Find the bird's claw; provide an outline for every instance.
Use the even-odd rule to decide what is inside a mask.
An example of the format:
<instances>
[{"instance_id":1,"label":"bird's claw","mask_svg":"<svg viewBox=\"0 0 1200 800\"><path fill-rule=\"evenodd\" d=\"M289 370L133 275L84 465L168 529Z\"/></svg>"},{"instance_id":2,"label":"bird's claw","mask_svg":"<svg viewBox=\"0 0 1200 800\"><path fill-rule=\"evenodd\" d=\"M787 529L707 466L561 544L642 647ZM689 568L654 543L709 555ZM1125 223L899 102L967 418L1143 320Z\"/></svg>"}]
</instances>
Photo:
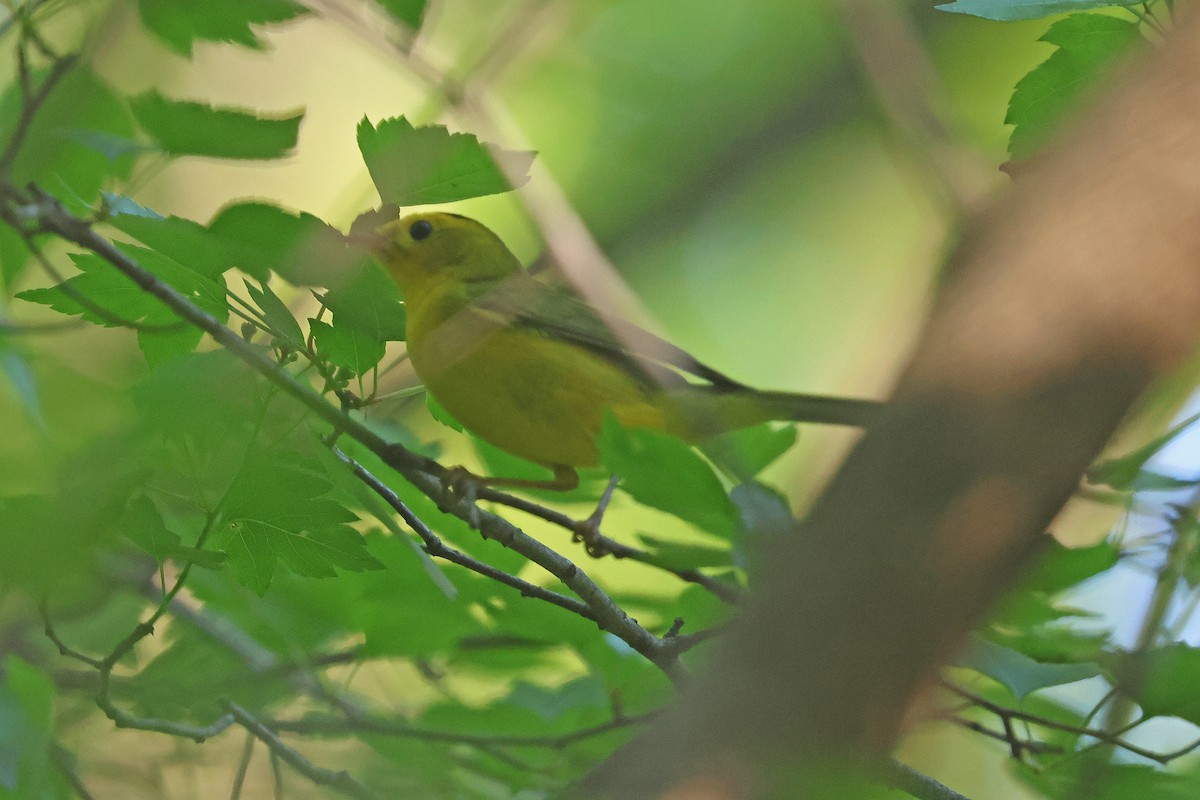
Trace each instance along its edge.
<instances>
[{"instance_id":1,"label":"bird's claw","mask_svg":"<svg viewBox=\"0 0 1200 800\"><path fill-rule=\"evenodd\" d=\"M608 539L600 532L600 525L603 514L594 514L586 519L576 522L572 527L572 543L582 543L588 555L595 558L600 558L612 553Z\"/></svg>"},{"instance_id":2,"label":"bird's claw","mask_svg":"<svg viewBox=\"0 0 1200 800\"><path fill-rule=\"evenodd\" d=\"M472 529L479 530L481 522L480 511L477 502L479 491L484 482L481 478L462 466L456 466L447 470L444 476L445 484L451 495L457 498L457 503L448 503L446 507L439 509L443 511L449 511L451 506L461 503L467 503L467 522Z\"/></svg>"}]
</instances>

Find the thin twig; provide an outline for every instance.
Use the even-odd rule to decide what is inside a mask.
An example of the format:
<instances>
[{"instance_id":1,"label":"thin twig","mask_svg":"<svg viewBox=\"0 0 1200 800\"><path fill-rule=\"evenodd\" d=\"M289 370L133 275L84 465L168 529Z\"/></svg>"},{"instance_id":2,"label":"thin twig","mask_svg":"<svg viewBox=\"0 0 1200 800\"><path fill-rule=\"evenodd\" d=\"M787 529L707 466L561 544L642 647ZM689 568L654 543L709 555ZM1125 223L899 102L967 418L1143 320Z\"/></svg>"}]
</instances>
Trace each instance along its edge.
<instances>
[{"instance_id":1,"label":"thin twig","mask_svg":"<svg viewBox=\"0 0 1200 800\"><path fill-rule=\"evenodd\" d=\"M64 777L79 800L95 800L95 798L87 788L77 770L74 755L57 742L50 744L49 753L51 761Z\"/></svg>"},{"instance_id":2,"label":"thin twig","mask_svg":"<svg viewBox=\"0 0 1200 800\"><path fill-rule=\"evenodd\" d=\"M0 178L6 178L29 132L31 126L38 112L54 89L76 62L76 55L67 55L54 61L46 77L36 91L25 99L19 116L5 149L0 154ZM28 80L27 68L22 58L20 69L22 80Z\"/></svg>"},{"instance_id":3,"label":"thin twig","mask_svg":"<svg viewBox=\"0 0 1200 800\"><path fill-rule=\"evenodd\" d=\"M743 592L737 587L723 582L696 569L686 569L669 567L655 560L652 554L639 548L624 544L602 534L595 537L596 551L617 559L626 559L659 569L687 582L701 586L728 604L736 604L743 599ZM520 497L486 487L481 487L477 494L478 499L497 503L529 514L571 532L578 528L579 521L566 514Z\"/></svg>"},{"instance_id":4,"label":"thin twig","mask_svg":"<svg viewBox=\"0 0 1200 800\"><path fill-rule=\"evenodd\" d=\"M242 754L239 761L233 784L231 789L230 800L239 800L249 766L257 740L252 732L247 732L247 735Z\"/></svg>"},{"instance_id":5,"label":"thin twig","mask_svg":"<svg viewBox=\"0 0 1200 800\"><path fill-rule=\"evenodd\" d=\"M592 621L597 621L596 615L585 603L528 582L469 556L445 544L399 497L395 492L357 462L347 456L335 446L330 449L336 457L350 468L352 473L387 503L422 540L424 550L431 556L444 559L516 589L524 596L542 600L565 609Z\"/></svg>"},{"instance_id":6,"label":"thin twig","mask_svg":"<svg viewBox=\"0 0 1200 800\"><path fill-rule=\"evenodd\" d=\"M333 770L316 766L292 747L280 740L276 733L236 703L229 701L225 705L236 722L269 748L271 753L290 766L314 784L325 787L344 795L362 800L380 800L380 796L343 770Z\"/></svg>"},{"instance_id":7,"label":"thin twig","mask_svg":"<svg viewBox=\"0 0 1200 800\"><path fill-rule=\"evenodd\" d=\"M952 683L942 681L942 685L950 691L970 701L975 705L996 715L1001 719L1018 719L1034 725L1092 738L1101 743L1111 745L1162 764L1178 758L1200 748L1200 739L1178 750L1165 753L1161 753L1138 746L1107 730L1064 723L1042 716L1002 706Z\"/></svg>"},{"instance_id":8,"label":"thin twig","mask_svg":"<svg viewBox=\"0 0 1200 800\"><path fill-rule=\"evenodd\" d=\"M629 727L647 724L660 714L659 710L641 714L615 717L609 721L563 734L549 735L521 735L473 734L431 730L413 727L403 722L375 717L348 718L339 716L307 716L300 719L263 721L274 731L313 734L342 734L353 735L369 733L440 743L523 748L563 749L575 743Z\"/></svg>"}]
</instances>

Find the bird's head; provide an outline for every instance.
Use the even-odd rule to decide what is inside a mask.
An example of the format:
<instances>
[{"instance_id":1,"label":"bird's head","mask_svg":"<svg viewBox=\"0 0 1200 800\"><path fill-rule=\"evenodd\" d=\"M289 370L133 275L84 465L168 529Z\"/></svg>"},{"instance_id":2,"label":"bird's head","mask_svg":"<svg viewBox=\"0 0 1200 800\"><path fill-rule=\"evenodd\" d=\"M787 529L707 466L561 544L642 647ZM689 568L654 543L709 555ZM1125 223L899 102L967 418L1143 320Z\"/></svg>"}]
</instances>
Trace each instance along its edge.
<instances>
[{"instance_id":1,"label":"bird's head","mask_svg":"<svg viewBox=\"0 0 1200 800\"><path fill-rule=\"evenodd\" d=\"M407 295L418 290L430 280L454 280L468 283L497 281L522 270L519 261L495 234L479 222L459 215L440 212L428 212L409 215L380 225L365 241Z\"/></svg>"}]
</instances>

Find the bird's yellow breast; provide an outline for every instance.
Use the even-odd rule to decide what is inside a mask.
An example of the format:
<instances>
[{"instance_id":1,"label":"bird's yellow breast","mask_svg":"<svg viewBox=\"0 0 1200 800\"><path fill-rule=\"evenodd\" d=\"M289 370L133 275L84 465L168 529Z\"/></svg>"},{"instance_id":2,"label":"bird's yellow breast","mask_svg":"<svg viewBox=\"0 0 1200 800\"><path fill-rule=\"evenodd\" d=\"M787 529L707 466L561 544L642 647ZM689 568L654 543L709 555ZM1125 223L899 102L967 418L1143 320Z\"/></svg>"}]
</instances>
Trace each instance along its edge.
<instances>
[{"instance_id":1,"label":"bird's yellow breast","mask_svg":"<svg viewBox=\"0 0 1200 800\"><path fill-rule=\"evenodd\" d=\"M424 286L408 297L409 352L416 372L440 403L471 432L503 450L544 465L587 466L597 463L596 436L606 412L611 410L625 426L668 427L659 394L650 392L612 362L484 312L473 306L461 283L449 280Z\"/></svg>"}]
</instances>

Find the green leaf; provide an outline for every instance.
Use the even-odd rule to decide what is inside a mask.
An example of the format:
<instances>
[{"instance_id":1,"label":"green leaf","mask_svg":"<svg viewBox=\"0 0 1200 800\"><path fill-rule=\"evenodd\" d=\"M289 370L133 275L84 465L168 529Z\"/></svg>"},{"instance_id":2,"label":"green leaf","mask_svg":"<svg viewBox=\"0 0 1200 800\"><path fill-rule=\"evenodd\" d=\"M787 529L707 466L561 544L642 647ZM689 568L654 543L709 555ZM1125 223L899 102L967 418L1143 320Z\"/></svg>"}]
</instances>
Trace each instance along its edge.
<instances>
[{"instance_id":1,"label":"green leaf","mask_svg":"<svg viewBox=\"0 0 1200 800\"><path fill-rule=\"evenodd\" d=\"M1040 592L1050 595L1057 594L1115 566L1120 558L1120 549L1113 543L1105 542L1089 547L1069 548L1052 539L1030 571L1021 582L1021 592Z\"/></svg>"},{"instance_id":2,"label":"green leaf","mask_svg":"<svg viewBox=\"0 0 1200 800\"><path fill-rule=\"evenodd\" d=\"M192 0L139 0L138 5L143 24L173 50L183 56L191 57L194 41L226 42L260 50L266 47L252 29L251 25L284 22L310 12L301 4L292 0L206 0L199 2Z\"/></svg>"},{"instance_id":3,"label":"green leaf","mask_svg":"<svg viewBox=\"0 0 1200 800\"><path fill-rule=\"evenodd\" d=\"M1063 13L1110 7L1137 5L1141 0L956 0L935 7L939 10L954 13L966 14L999 21L1011 21L1038 18Z\"/></svg>"},{"instance_id":4,"label":"green leaf","mask_svg":"<svg viewBox=\"0 0 1200 800\"><path fill-rule=\"evenodd\" d=\"M1107 632L1089 633L1064 624L1045 624L1023 629L992 629L988 631L988 638L1001 646L1015 650L1041 663L1067 663L1100 662L1110 645L1110 638Z\"/></svg>"},{"instance_id":5,"label":"green leaf","mask_svg":"<svg viewBox=\"0 0 1200 800\"><path fill-rule=\"evenodd\" d=\"M457 432L463 432L464 426L455 419L430 392L426 391L425 396L427 409L433 418L443 425ZM515 474L505 473L505 477L522 477ZM545 473L545 469L541 467L540 472ZM491 446L484 443L485 446Z\"/></svg>"},{"instance_id":6,"label":"green leaf","mask_svg":"<svg viewBox=\"0 0 1200 800\"><path fill-rule=\"evenodd\" d=\"M178 626L171 631L174 641L145 666L133 680L122 682L116 689L116 696L122 702L131 704L137 714L208 725L226 711L221 702L226 699L255 708L263 709L294 696L294 685L286 671L263 672L257 670L242 655L192 626Z\"/></svg>"},{"instance_id":7,"label":"green leaf","mask_svg":"<svg viewBox=\"0 0 1200 800\"><path fill-rule=\"evenodd\" d=\"M238 580L261 595L269 588L278 561L295 573L309 577L335 577L337 568L355 572L383 567L365 548L362 536L347 524L357 520L357 516L334 500L323 497L332 487L326 479L315 472L280 459L254 453L234 481L219 506L222 523L213 533L213 546L224 551Z\"/></svg>"},{"instance_id":8,"label":"green leaf","mask_svg":"<svg viewBox=\"0 0 1200 800\"><path fill-rule=\"evenodd\" d=\"M1020 653L977 636L972 636L968 647L956 660L956 666L968 668L987 676L1004 686L1019 700L1038 690L1091 678L1102 674L1097 664L1048 664L1040 663Z\"/></svg>"},{"instance_id":9,"label":"green leaf","mask_svg":"<svg viewBox=\"0 0 1200 800\"><path fill-rule=\"evenodd\" d=\"M1176 643L1140 654L1125 654L1117 657L1113 670L1117 678L1117 685L1132 694L1146 716L1179 717L1200 726L1200 649L1183 643Z\"/></svg>"},{"instance_id":10,"label":"green leaf","mask_svg":"<svg viewBox=\"0 0 1200 800\"><path fill-rule=\"evenodd\" d=\"M649 429L624 429L611 413L605 417L597 442L604 466L621 477L621 488L641 503L667 512L719 536L730 536L738 527L738 513L711 467L691 448L679 440L663 432Z\"/></svg>"},{"instance_id":11,"label":"green leaf","mask_svg":"<svg viewBox=\"0 0 1200 800\"><path fill-rule=\"evenodd\" d=\"M118 525L121 531L140 548L160 563L172 559L182 562L190 561L207 568L216 568L226 560L222 553L183 546L179 536L168 528L155 504L146 497L138 497L130 503Z\"/></svg>"},{"instance_id":12,"label":"green leaf","mask_svg":"<svg viewBox=\"0 0 1200 800\"><path fill-rule=\"evenodd\" d=\"M525 681L516 681L506 701L517 707L533 711L544 720L554 720L566 713L582 708L605 709L610 703L603 683L594 676L584 676L553 688L531 684Z\"/></svg>"},{"instance_id":13,"label":"green leaf","mask_svg":"<svg viewBox=\"0 0 1200 800\"><path fill-rule=\"evenodd\" d=\"M131 503L120 523L121 531L139 547L160 563L175 555L181 548L180 537L166 527L158 510L148 498L139 497Z\"/></svg>"},{"instance_id":14,"label":"green leaf","mask_svg":"<svg viewBox=\"0 0 1200 800\"><path fill-rule=\"evenodd\" d=\"M78 254L71 257L82 273L69 279L62 285L18 293L18 298L48 306L61 313L80 316L87 321L108 327L128 322L137 322L151 327L138 330L138 342L149 363L156 364L168 358L193 350L201 338L200 330L185 323L167 307L98 255ZM229 317L223 278L207 276L158 251L118 242L117 248L150 272L173 286L199 307L223 322ZM109 315L101 314L77 300L75 295L82 295ZM157 223L170 221L129 217L149 223Z\"/></svg>"},{"instance_id":15,"label":"green leaf","mask_svg":"<svg viewBox=\"0 0 1200 800\"><path fill-rule=\"evenodd\" d=\"M385 343L353 327L338 325L334 326L317 319L309 319L310 329L315 341L318 354L336 366L345 368L355 375L361 375L371 370L384 356L386 347Z\"/></svg>"},{"instance_id":16,"label":"green leaf","mask_svg":"<svg viewBox=\"0 0 1200 800\"><path fill-rule=\"evenodd\" d=\"M246 426L259 415L256 411L256 390L259 379L245 364L223 348L207 352L194 353L157 365L133 390L133 398L141 423L154 431L171 439L186 438L204 443L247 437Z\"/></svg>"},{"instance_id":17,"label":"green leaf","mask_svg":"<svg viewBox=\"0 0 1200 800\"><path fill-rule=\"evenodd\" d=\"M1166 492L1195 487L1200 482L1199 478L1180 478L1149 470L1142 470L1134 481L1132 487L1132 491L1143 492Z\"/></svg>"},{"instance_id":18,"label":"green leaf","mask_svg":"<svg viewBox=\"0 0 1200 800\"><path fill-rule=\"evenodd\" d=\"M463 637L484 632L484 627L471 613L467 603L448 595L444 589L445 575L432 581L424 554L408 542L375 534L367 538L372 552L385 566L384 570L339 579L352 581L359 587L352 620L365 637L364 651L373 656L423 656L451 648ZM453 572L454 586L458 588L465 576L460 572ZM520 597L513 602L527 602Z\"/></svg>"},{"instance_id":19,"label":"green leaf","mask_svg":"<svg viewBox=\"0 0 1200 800\"><path fill-rule=\"evenodd\" d=\"M1090 800L1193 800L1200 792L1200 776L1169 771L1161 767L1145 764L1113 763L1094 751L1083 751L1063 758L1032 766L1023 761L1014 761L1013 768L1022 781L1045 797L1057 800L1071 800L1085 796ZM1081 787L1086 787L1086 791L1081 795Z\"/></svg>"},{"instance_id":20,"label":"green leaf","mask_svg":"<svg viewBox=\"0 0 1200 800\"><path fill-rule=\"evenodd\" d=\"M27 263L31 255L23 240L16 232L6 225L0 225L0 286L11 289Z\"/></svg>"},{"instance_id":21,"label":"green leaf","mask_svg":"<svg viewBox=\"0 0 1200 800\"><path fill-rule=\"evenodd\" d=\"M197 102L168 99L152 90L131 99L131 108L138 123L157 143L161 150L173 156L192 155L236 159L275 159L288 155L295 146L300 122L304 114L303 110L275 117L261 117L250 111L228 108L218 108Z\"/></svg>"},{"instance_id":22,"label":"green leaf","mask_svg":"<svg viewBox=\"0 0 1200 800\"><path fill-rule=\"evenodd\" d=\"M380 342L404 340L406 331L406 316L399 289L393 280L374 264L366 264L357 274L325 293L324 304L333 312L335 325L359 331L367 336Z\"/></svg>"},{"instance_id":23,"label":"green leaf","mask_svg":"<svg viewBox=\"0 0 1200 800\"><path fill-rule=\"evenodd\" d=\"M105 217L130 216L140 216L155 219L165 219L162 215L137 203L127 196L108 192L101 192L102 208Z\"/></svg>"},{"instance_id":24,"label":"green leaf","mask_svg":"<svg viewBox=\"0 0 1200 800\"><path fill-rule=\"evenodd\" d=\"M108 135L127 139L133 136L134 130L124 103L102 80L84 66L78 65L67 73L47 98L30 125L25 140L11 167L9 182L16 187L35 182L61 199L72 209L85 214L108 178L128 178L134 163L133 155L126 155L113 159L81 141L88 133ZM0 99L0 142L8 143L20 114L22 98L19 86L9 85ZM31 78L36 86L46 79L46 70L36 70Z\"/></svg>"},{"instance_id":25,"label":"green leaf","mask_svg":"<svg viewBox=\"0 0 1200 800\"><path fill-rule=\"evenodd\" d=\"M728 547L724 547L671 541L647 534L638 534L637 537L648 550L654 563L672 569L687 569L705 567L730 567L733 562L733 553Z\"/></svg>"},{"instance_id":26,"label":"green leaf","mask_svg":"<svg viewBox=\"0 0 1200 800\"><path fill-rule=\"evenodd\" d=\"M760 536L766 536L784 534L794 530L797 522L792 513L787 498L777 490L755 481L750 481L734 487L729 496L737 508L742 531Z\"/></svg>"},{"instance_id":27,"label":"green leaf","mask_svg":"<svg viewBox=\"0 0 1200 800\"><path fill-rule=\"evenodd\" d=\"M796 427L792 425L778 426L771 422L719 435L701 443L700 449L715 463L728 470L739 480L745 482L752 480L764 469L780 457L795 444L797 437Z\"/></svg>"},{"instance_id":28,"label":"green leaf","mask_svg":"<svg viewBox=\"0 0 1200 800\"><path fill-rule=\"evenodd\" d=\"M483 144L474 135L450 132L443 126L423 126L415 129L404 117L384 119L375 127L365 117L358 127L358 145L382 202L405 206L449 202L508 191L525 183L534 154L529 152L506 151ZM515 184L510 184L506 175L517 176Z\"/></svg>"},{"instance_id":29,"label":"green leaf","mask_svg":"<svg viewBox=\"0 0 1200 800\"><path fill-rule=\"evenodd\" d=\"M108 222L113 227L127 234L161 255L182 266L187 270L209 278L216 279L233 266L221 242L203 226L191 220L177 217L163 217L147 209L139 207L135 213L111 213Z\"/></svg>"},{"instance_id":30,"label":"green leaf","mask_svg":"<svg viewBox=\"0 0 1200 800\"><path fill-rule=\"evenodd\" d=\"M1090 483L1109 486L1118 490L1130 490L1138 482L1146 464L1150 459L1198 420L1200 420L1200 413L1182 421L1160 436L1124 456L1100 462L1092 466L1086 473L1086 478Z\"/></svg>"},{"instance_id":31,"label":"green leaf","mask_svg":"<svg viewBox=\"0 0 1200 800\"><path fill-rule=\"evenodd\" d=\"M265 282L258 288L248 281L244 281L247 291L262 313L274 336L296 349L303 347L304 337L299 324L289 308Z\"/></svg>"},{"instance_id":32,"label":"green leaf","mask_svg":"<svg viewBox=\"0 0 1200 800\"><path fill-rule=\"evenodd\" d=\"M1101 69L1140 38L1137 23L1098 14L1077 14L1054 23L1040 40L1056 45L1059 49L1017 83L1010 101L1005 122L1014 126L1009 149L1014 159L1026 159L1041 146L1058 127L1069 111L1076 107L1085 90L1095 86Z\"/></svg>"},{"instance_id":33,"label":"green leaf","mask_svg":"<svg viewBox=\"0 0 1200 800\"><path fill-rule=\"evenodd\" d=\"M387 13L397 20L415 31L419 28L424 15L427 9L427 0L375 0Z\"/></svg>"},{"instance_id":34,"label":"green leaf","mask_svg":"<svg viewBox=\"0 0 1200 800\"><path fill-rule=\"evenodd\" d=\"M209 230L223 243L232 263L260 281L267 280L269 272L274 272L292 284L332 286L339 283L338 276L356 275L367 257L349 248L343 234L317 217L305 213L295 214L276 206L258 202L243 202L224 207L209 224Z\"/></svg>"},{"instance_id":35,"label":"green leaf","mask_svg":"<svg viewBox=\"0 0 1200 800\"><path fill-rule=\"evenodd\" d=\"M49 749L51 742L51 718L53 695L53 685L47 677L31 665L14 655L9 655L4 662L0 687L0 793L17 798L38 798L51 796L46 790L34 788L45 783L50 770Z\"/></svg>"},{"instance_id":36,"label":"green leaf","mask_svg":"<svg viewBox=\"0 0 1200 800\"><path fill-rule=\"evenodd\" d=\"M12 391L31 420L41 429L45 431L45 422L37 379L24 352L9 344L7 335L0 331L0 370ZM4 322L6 317L3 307L0 305L0 323Z\"/></svg>"},{"instance_id":37,"label":"green leaf","mask_svg":"<svg viewBox=\"0 0 1200 800\"><path fill-rule=\"evenodd\" d=\"M104 156L112 162L118 162L130 156L137 156L155 149L132 138L99 131L83 130L65 130L64 135Z\"/></svg>"}]
</instances>

